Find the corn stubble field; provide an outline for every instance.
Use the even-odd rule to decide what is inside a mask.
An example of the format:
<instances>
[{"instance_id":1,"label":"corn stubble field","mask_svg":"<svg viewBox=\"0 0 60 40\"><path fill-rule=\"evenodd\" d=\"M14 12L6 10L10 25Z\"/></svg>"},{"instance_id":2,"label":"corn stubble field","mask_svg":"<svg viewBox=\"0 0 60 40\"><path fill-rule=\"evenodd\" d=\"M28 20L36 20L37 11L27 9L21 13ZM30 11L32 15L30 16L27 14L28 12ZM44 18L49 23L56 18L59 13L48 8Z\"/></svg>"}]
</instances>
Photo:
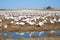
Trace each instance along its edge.
<instances>
[{"instance_id":1,"label":"corn stubble field","mask_svg":"<svg viewBox=\"0 0 60 40\"><path fill-rule=\"evenodd\" d=\"M42 31L46 31L55 30L60 30L60 13L47 13L45 14L44 12L43 16L40 12L40 14L38 14L34 12L33 13L37 14L35 15L20 15L16 16L12 15L8 14L10 15L5 14L1 14L0 17L0 32L6 32L4 33L11 32L23 32L30 31L28 32L40 31L38 32ZM32 37L34 38L20 38L16 40L60 40L60 37L48 37L48 36L44 38ZM8 40L15 40L12 38L8 38ZM4 38L2 37L0 37L1 40L4 40ZM24 13L26 13L25 10ZM1 11L0 13L2 13ZM9 11L8 13L10 13ZM50 34L49 36L51 36ZM53 36L55 36L54 34ZM7 12L6 11L6 13L7 13ZM17 13L17 12L16 11L16 13ZM11 14L12 14L12 13L11 12Z\"/></svg>"}]
</instances>

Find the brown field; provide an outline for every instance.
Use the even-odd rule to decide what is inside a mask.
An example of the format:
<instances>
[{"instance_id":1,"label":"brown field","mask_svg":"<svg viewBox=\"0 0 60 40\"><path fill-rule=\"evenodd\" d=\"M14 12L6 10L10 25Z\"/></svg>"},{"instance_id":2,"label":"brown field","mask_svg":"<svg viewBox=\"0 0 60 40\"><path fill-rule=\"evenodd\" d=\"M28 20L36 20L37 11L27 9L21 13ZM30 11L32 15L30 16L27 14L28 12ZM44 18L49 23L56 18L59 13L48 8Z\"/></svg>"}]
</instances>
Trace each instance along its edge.
<instances>
[{"instance_id":1,"label":"brown field","mask_svg":"<svg viewBox=\"0 0 60 40\"><path fill-rule=\"evenodd\" d=\"M34 37L36 38L19 38L15 40L19 40L60 40L59 36L58 38L56 37L57 38L51 37L40 38ZM13 38L8 38L5 40L14 40ZM0 36L0 40L4 40L6 39L1 37Z\"/></svg>"},{"instance_id":2,"label":"brown field","mask_svg":"<svg viewBox=\"0 0 60 40\"><path fill-rule=\"evenodd\" d=\"M20 19L20 20L17 21L17 22L24 22L25 23L25 25L21 25L19 24L19 25L17 24L16 26L15 23L16 23L16 21L14 19L5 19L5 16L2 16L0 15L0 32L5 32L6 34L7 32L26 32L27 30L29 32L37 31L40 32L40 31L60 30L60 20L59 19L60 19L60 15L58 14L58 15L54 15L54 16L52 16L53 14L51 14L51 16L47 16L47 17L43 18L44 16L39 14L38 16L41 16L42 18L36 19L36 21L35 20L32 20L33 21L29 20L29 21L34 22L37 24L31 25L26 22L26 21L22 21L24 19L30 18L28 17L26 18L25 17ZM60 37L56 37L60 35L56 35L56 34L49 34L47 33L48 35L45 38L32 37L32 38L18 38L17 40L60 40ZM0 37L0 40L5 40L6 39L6 40L15 40L12 37L9 37L9 38ZM45 20L47 21L47 23L45 22L44 25L41 26L41 25L35 25L38 24L39 22L41 22ZM56 19L58 21L59 20L59 22L54 21L54 23L51 23L50 20ZM5 28L4 26L7 25L7 28ZM14 23L11 23L12 20ZM31 14L32 16L35 16ZM11 15L9 16L10 17ZM18 20L18 17L17 17ZM30 17L33 18L33 17ZM2 19L2 22L1 22ZM46 19L46 18L48 18ZM14 14L13 14L14 15ZM47 14L48 15L48 14ZM50 14L49 14L50 15ZM19 15L20 16L20 15ZM27 15L28 16L28 15ZM46 15L45 15L46 16Z\"/></svg>"}]
</instances>

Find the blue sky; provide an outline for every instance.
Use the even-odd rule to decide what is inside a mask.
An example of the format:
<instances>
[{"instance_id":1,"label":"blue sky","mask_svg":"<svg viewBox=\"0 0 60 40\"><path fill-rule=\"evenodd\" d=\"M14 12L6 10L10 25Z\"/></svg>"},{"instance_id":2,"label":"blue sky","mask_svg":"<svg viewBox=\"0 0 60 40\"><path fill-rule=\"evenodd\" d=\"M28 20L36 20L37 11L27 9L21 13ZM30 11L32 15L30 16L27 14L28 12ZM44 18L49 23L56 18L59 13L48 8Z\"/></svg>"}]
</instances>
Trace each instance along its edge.
<instances>
[{"instance_id":1,"label":"blue sky","mask_svg":"<svg viewBox=\"0 0 60 40\"><path fill-rule=\"evenodd\" d=\"M45 7L50 6L54 8L60 8L60 0L0 0L0 9L18 9L29 8L38 9L39 8L40 9Z\"/></svg>"}]
</instances>

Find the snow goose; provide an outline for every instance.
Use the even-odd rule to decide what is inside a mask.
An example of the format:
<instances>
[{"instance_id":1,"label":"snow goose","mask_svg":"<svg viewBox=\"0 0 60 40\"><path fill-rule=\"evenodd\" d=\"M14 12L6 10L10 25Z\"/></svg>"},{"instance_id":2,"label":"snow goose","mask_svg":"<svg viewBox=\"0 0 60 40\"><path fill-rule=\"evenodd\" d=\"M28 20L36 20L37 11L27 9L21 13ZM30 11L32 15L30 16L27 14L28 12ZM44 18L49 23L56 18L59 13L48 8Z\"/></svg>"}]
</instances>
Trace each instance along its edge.
<instances>
[{"instance_id":1,"label":"snow goose","mask_svg":"<svg viewBox=\"0 0 60 40\"><path fill-rule=\"evenodd\" d=\"M35 18L38 19L41 17L39 16L37 17Z\"/></svg>"},{"instance_id":2,"label":"snow goose","mask_svg":"<svg viewBox=\"0 0 60 40\"><path fill-rule=\"evenodd\" d=\"M31 37L34 32L32 32L29 34L30 38L31 38Z\"/></svg>"},{"instance_id":3,"label":"snow goose","mask_svg":"<svg viewBox=\"0 0 60 40\"><path fill-rule=\"evenodd\" d=\"M12 16L9 18L14 19L14 17Z\"/></svg>"},{"instance_id":4,"label":"snow goose","mask_svg":"<svg viewBox=\"0 0 60 40\"><path fill-rule=\"evenodd\" d=\"M54 21L52 20L49 21L52 23L54 23Z\"/></svg>"},{"instance_id":5,"label":"snow goose","mask_svg":"<svg viewBox=\"0 0 60 40\"><path fill-rule=\"evenodd\" d=\"M24 16L19 16L19 18L24 18Z\"/></svg>"},{"instance_id":6,"label":"snow goose","mask_svg":"<svg viewBox=\"0 0 60 40\"><path fill-rule=\"evenodd\" d=\"M59 17L58 22L60 22L60 18Z\"/></svg>"},{"instance_id":7,"label":"snow goose","mask_svg":"<svg viewBox=\"0 0 60 40\"><path fill-rule=\"evenodd\" d=\"M52 20L56 22L58 20L54 19Z\"/></svg>"},{"instance_id":8,"label":"snow goose","mask_svg":"<svg viewBox=\"0 0 60 40\"><path fill-rule=\"evenodd\" d=\"M57 32L53 30L51 31L49 32L51 33L55 33Z\"/></svg>"},{"instance_id":9,"label":"snow goose","mask_svg":"<svg viewBox=\"0 0 60 40\"><path fill-rule=\"evenodd\" d=\"M4 28L7 28L7 25L4 25Z\"/></svg>"},{"instance_id":10,"label":"snow goose","mask_svg":"<svg viewBox=\"0 0 60 40\"><path fill-rule=\"evenodd\" d=\"M44 18L47 20L48 20L48 18Z\"/></svg>"},{"instance_id":11,"label":"snow goose","mask_svg":"<svg viewBox=\"0 0 60 40\"><path fill-rule=\"evenodd\" d=\"M36 17L34 17L29 20L34 20L36 23Z\"/></svg>"},{"instance_id":12,"label":"snow goose","mask_svg":"<svg viewBox=\"0 0 60 40\"><path fill-rule=\"evenodd\" d=\"M20 21L18 19L14 19L14 21Z\"/></svg>"},{"instance_id":13,"label":"snow goose","mask_svg":"<svg viewBox=\"0 0 60 40\"><path fill-rule=\"evenodd\" d=\"M21 25L25 25L25 23L23 22L18 23Z\"/></svg>"},{"instance_id":14,"label":"snow goose","mask_svg":"<svg viewBox=\"0 0 60 40\"><path fill-rule=\"evenodd\" d=\"M45 23L47 23L47 20L42 21Z\"/></svg>"},{"instance_id":15,"label":"snow goose","mask_svg":"<svg viewBox=\"0 0 60 40\"><path fill-rule=\"evenodd\" d=\"M26 19L22 19L22 21L26 21Z\"/></svg>"},{"instance_id":16,"label":"snow goose","mask_svg":"<svg viewBox=\"0 0 60 40\"><path fill-rule=\"evenodd\" d=\"M16 22L15 25L18 25L19 23L20 22Z\"/></svg>"},{"instance_id":17,"label":"snow goose","mask_svg":"<svg viewBox=\"0 0 60 40\"><path fill-rule=\"evenodd\" d=\"M44 22L39 22L38 25L42 26L43 24L44 26Z\"/></svg>"},{"instance_id":18,"label":"snow goose","mask_svg":"<svg viewBox=\"0 0 60 40\"><path fill-rule=\"evenodd\" d=\"M26 18L26 21L30 20L30 18Z\"/></svg>"},{"instance_id":19,"label":"snow goose","mask_svg":"<svg viewBox=\"0 0 60 40\"><path fill-rule=\"evenodd\" d=\"M45 32L43 31L42 31L38 34L40 35Z\"/></svg>"},{"instance_id":20,"label":"snow goose","mask_svg":"<svg viewBox=\"0 0 60 40\"><path fill-rule=\"evenodd\" d=\"M9 22L13 24L15 22L13 21Z\"/></svg>"},{"instance_id":21,"label":"snow goose","mask_svg":"<svg viewBox=\"0 0 60 40\"><path fill-rule=\"evenodd\" d=\"M8 33L3 34L6 36L7 34Z\"/></svg>"},{"instance_id":22,"label":"snow goose","mask_svg":"<svg viewBox=\"0 0 60 40\"><path fill-rule=\"evenodd\" d=\"M0 22L2 22L2 19L0 19Z\"/></svg>"},{"instance_id":23,"label":"snow goose","mask_svg":"<svg viewBox=\"0 0 60 40\"><path fill-rule=\"evenodd\" d=\"M45 17L40 17L43 19L45 19Z\"/></svg>"},{"instance_id":24,"label":"snow goose","mask_svg":"<svg viewBox=\"0 0 60 40\"><path fill-rule=\"evenodd\" d=\"M24 35L24 33L20 33L20 35Z\"/></svg>"},{"instance_id":25,"label":"snow goose","mask_svg":"<svg viewBox=\"0 0 60 40\"><path fill-rule=\"evenodd\" d=\"M35 23L36 22L36 18L34 18Z\"/></svg>"},{"instance_id":26,"label":"snow goose","mask_svg":"<svg viewBox=\"0 0 60 40\"><path fill-rule=\"evenodd\" d=\"M18 19L21 20L21 17L19 15Z\"/></svg>"},{"instance_id":27,"label":"snow goose","mask_svg":"<svg viewBox=\"0 0 60 40\"><path fill-rule=\"evenodd\" d=\"M10 18L11 17L6 17L4 18L8 20Z\"/></svg>"},{"instance_id":28,"label":"snow goose","mask_svg":"<svg viewBox=\"0 0 60 40\"><path fill-rule=\"evenodd\" d=\"M34 22L29 22L29 25L34 25L36 23Z\"/></svg>"},{"instance_id":29,"label":"snow goose","mask_svg":"<svg viewBox=\"0 0 60 40\"><path fill-rule=\"evenodd\" d=\"M21 34L19 32L15 32L17 34Z\"/></svg>"}]
</instances>

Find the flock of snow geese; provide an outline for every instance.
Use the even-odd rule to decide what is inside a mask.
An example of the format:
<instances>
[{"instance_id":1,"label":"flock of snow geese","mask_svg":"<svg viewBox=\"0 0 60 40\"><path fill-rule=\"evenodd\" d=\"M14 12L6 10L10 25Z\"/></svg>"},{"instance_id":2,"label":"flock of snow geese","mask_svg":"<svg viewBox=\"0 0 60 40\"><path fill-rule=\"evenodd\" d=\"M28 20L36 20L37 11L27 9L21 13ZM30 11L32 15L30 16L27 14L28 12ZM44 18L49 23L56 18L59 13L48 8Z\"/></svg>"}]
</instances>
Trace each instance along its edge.
<instances>
[{"instance_id":1,"label":"flock of snow geese","mask_svg":"<svg viewBox=\"0 0 60 40\"><path fill-rule=\"evenodd\" d=\"M58 22L60 22L60 15L56 13L52 14L53 13L49 14L49 12L47 15L41 16L43 15L35 16L28 15L26 16L20 16L22 15L19 16L7 15L2 16L2 19L0 16L0 23L1 23L5 20L7 20L9 24L10 23L16 25L22 25L23 26L27 24L30 26L31 25L32 26L33 25L37 25L42 26L47 23L55 24L53 23ZM4 25L5 28L9 27L7 26L9 25ZM7 24L6 22L5 24ZM9 21L9 20L10 20L11 21ZM1 26L1 25L0 24L0 26Z\"/></svg>"},{"instance_id":2,"label":"flock of snow geese","mask_svg":"<svg viewBox=\"0 0 60 40\"><path fill-rule=\"evenodd\" d=\"M5 19L6 21L7 19L8 23L15 25L19 25L24 26L27 24L30 26L39 25L41 28L44 24L45 26L45 22L46 23L54 24L56 22L60 22L60 15L57 13L51 14L53 13L49 14L48 12L48 14L43 16L41 15L36 16L32 15L34 16L29 15L25 16L19 15L21 16L8 15L3 15L3 17L1 14L0 18L0 22L1 24ZM6 22L4 25L4 28L7 28L8 26ZM38 34L40 35L45 32L43 31ZM52 30L50 33L56 32ZM31 32L30 37L31 35L35 32ZM20 33L22 35L24 35L24 33ZM3 25L0 24L0 25L1 26ZM15 33L18 34L19 34L19 33ZM2 16L2 19L1 17ZM9 20L10 20L11 21L9 21ZM6 25L5 26L5 24L6 24Z\"/></svg>"}]
</instances>

